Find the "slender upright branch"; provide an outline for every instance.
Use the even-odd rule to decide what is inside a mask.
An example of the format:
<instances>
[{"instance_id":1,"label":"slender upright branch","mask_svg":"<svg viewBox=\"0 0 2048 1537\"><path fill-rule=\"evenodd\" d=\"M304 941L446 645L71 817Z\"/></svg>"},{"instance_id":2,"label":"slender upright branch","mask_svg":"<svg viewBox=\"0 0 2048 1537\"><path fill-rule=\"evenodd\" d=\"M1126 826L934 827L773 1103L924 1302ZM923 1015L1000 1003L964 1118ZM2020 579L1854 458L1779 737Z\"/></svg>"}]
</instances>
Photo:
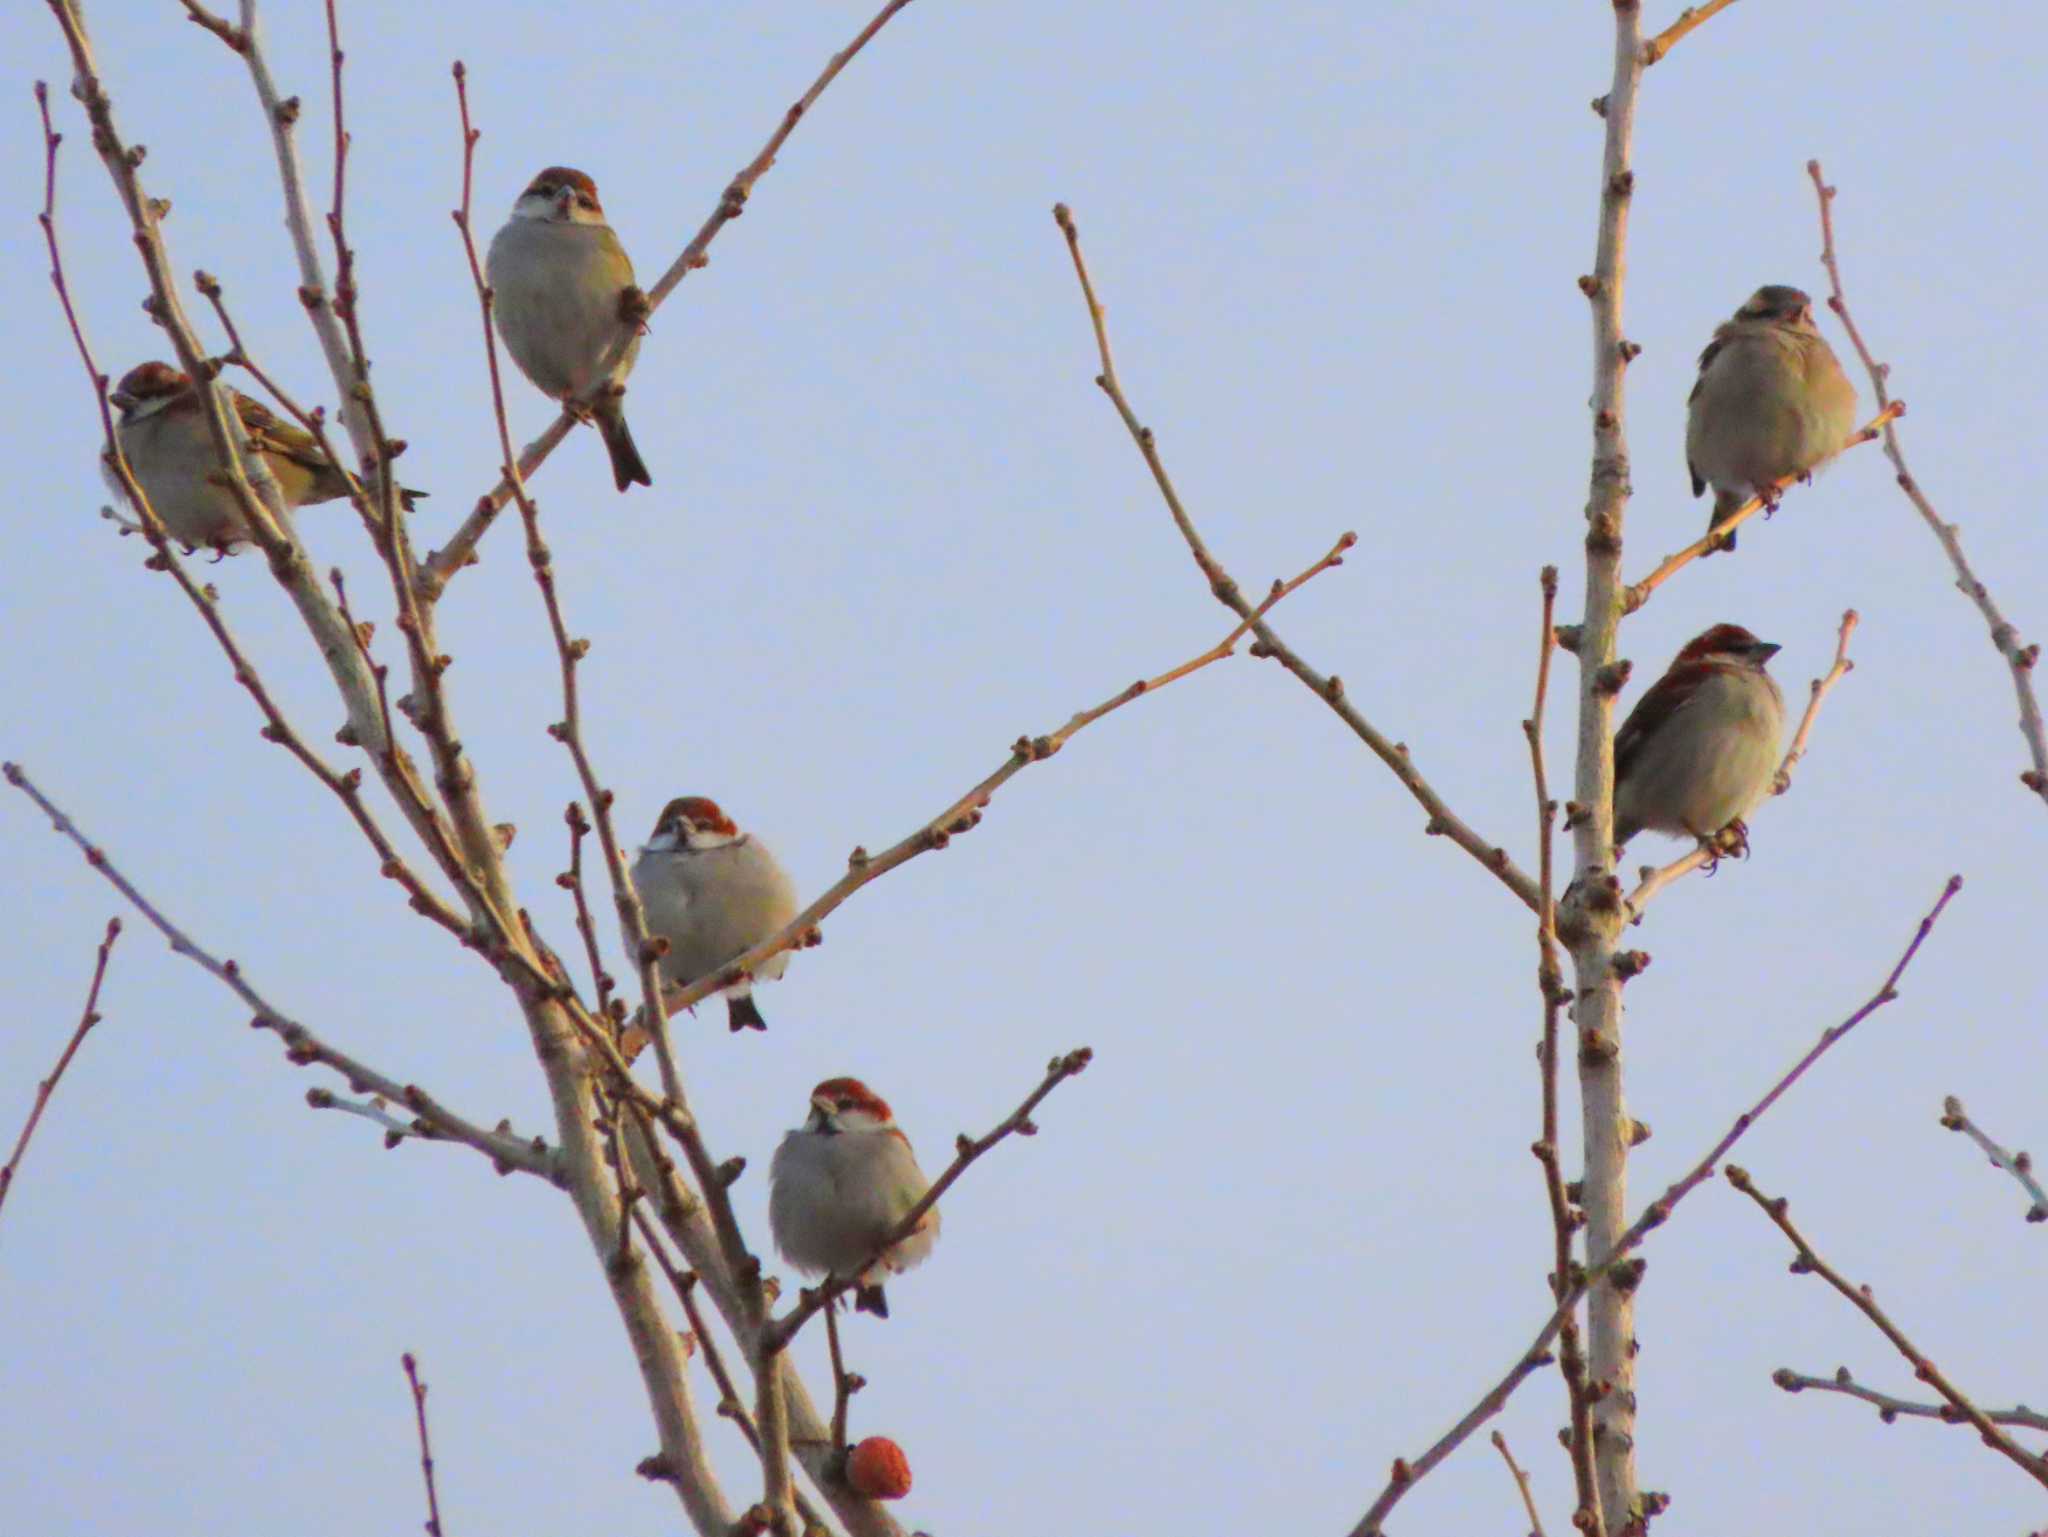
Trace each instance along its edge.
<instances>
[{"instance_id":1,"label":"slender upright branch","mask_svg":"<svg viewBox=\"0 0 2048 1537\"><path fill-rule=\"evenodd\" d=\"M1531 716L1522 724L1530 752L1538 818L1539 880L1542 899L1536 929L1541 1025L1538 1056L1541 1090L1541 1133L1531 1150L1542 1169L1553 1235L1552 1299L1561 1298L1573 1283L1575 1234L1582 1219L1569 1200L1561 1165L1557 1071L1560 1014L1572 997L1564 982L1555 930L1554 834L1557 806L1550 796L1542 740L1551 664L1556 650L1555 604L1559 574L1553 565L1541 571L1542 601L1535 696ZM1567 1316L1558 1336L1558 1361L1567 1394L1568 1422L1566 1441L1577 1494L1575 1525L1582 1537L1599 1537L1600 1510L1592 1456L1592 1408L1583 1343L1577 1317ZM1506 1456L1505 1444L1496 1432L1495 1440Z\"/></svg>"},{"instance_id":2,"label":"slender upright branch","mask_svg":"<svg viewBox=\"0 0 2048 1537\"><path fill-rule=\"evenodd\" d=\"M1319 673L1279 637L1208 548L1182 502L1158 452L1154 432L1139 420L1118 380L1106 328L1105 311L1098 300L1080 246L1077 227L1068 206L1059 203L1052 212L1065 237L1095 335L1101 367L1095 381L1113 404L1145 461L1175 523L1213 595L1241 618L1258 642L1253 654L1276 659L1325 703L1395 775L1429 814L1425 833L1451 837L1534 912L1541 906L1537 883L1515 865L1504 848L1489 843L1461 820L1415 767L1406 744L1387 739L1350 703L1340 677Z\"/></svg>"},{"instance_id":3,"label":"slender upright branch","mask_svg":"<svg viewBox=\"0 0 2048 1537\"><path fill-rule=\"evenodd\" d=\"M763 148L727 185L715 209L646 295L650 316L691 271L708 265L708 249L720 231L743 212L755 184L772 168L784 144L838 74L910 0L888 0L846 47L836 52L806 92L785 111ZM501 511L515 500L515 477L530 476L579 421L578 411L566 407L556 420L511 463L497 485L485 495L444 547L429 557L418 576L423 590L432 595L442 589L455 573L474 559L475 547ZM609 382L611 370L638 330L623 323L607 357L592 375Z\"/></svg>"},{"instance_id":4,"label":"slender upright branch","mask_svg":"<svg viewBox=\"0 0 2048 1537\"><path fill-rule=\"evenodd\" d=\"M443 1537L435 1480L434 1467L426 1417L427 1387L418 1374L416 1360L411 1352L402 1355L402 1363L414 1403L421 1464L429 1515L424 1528L430 1537Z\"/></svg>"},{"instance_id":5,"label":"slender upright branch","mask_svg":"<svg viewBox=\"0 0 2048 1537\"><path fill-rule=\"evenodd\" d=\"M1900 1417L1936 1419L1948 1424L1967 1423L1967 1417L1951 1403L1936 1404L1905 1400L1870 1388L1857 1382L1846 1367L1839 1367L1832 1377L1819 1377L1781 1368L1772 1373L1773 1383L1790 1394L1810 1389L1850 1397L1874 1405L1882 1422L1892 1424ZM2048 1416L2019 1403L2010 1409L1984 1411L1986 1418L1996 1425L2048 1432Z\"/></svg>"},{"instance_id":6,"label":"slender upright branch","mask_svg":"<svg viewBox=\"0 0 2048 1537\"><path fill-rule=\"evenodd\" d=\"M1389 1480L1352 1532L1351 1537L1379 1537L1386 1515L1412 1487L1503 1406L1523 1380L1549 1362L1548 1350L1581 1301L1611 1276L1620 1278L1629 1289L1639 1280L1644 1262L1627 1257L1652 1231L1669 1221L1679 1203L1710 1176L1715 1165L1826 1051L1872 1013L1897 997L1897 984L1962 882L1953 876L1876 994L1840 1025L1832 1028L1751 1107L1686 1175L1671 1185L1620 1234L1606 1259L1579 1272L1529 1346L1500 1379L1485 1391L1472 1409L1419 1459L1396 1459Z\"/></svg>"},{"instance_id":7,"label":"slender upright branch","mask_svg":"<svg viewBox=\"0 0 2048 1537\"><path fill-rule=\"evenodd\" d=\"M1724 1172L1731 1185L1752 1199L1793 1245L1797 1256L1791 1267L1794 1273L1819 1275L1875 1326L1914 1369L1917 1379L1928 1384L1961 1418L1976 1428L1985 1444L2006 1457L2043 1487L2048 1489L2048 1457L2039 1456L2021 1447L1968 1397L1904 1333L1877 1304L1869 1287L1852 1284L1827 1263L1789 1219L1787 1199L1767 1197L1744 1170L1731 1164Z\"/></svg>"},{"instance_id":8,"label":"slender upright branch","mask_svg":"<svg viewBox=\"0 0 2048 1537\"><path fill-rule=\"evenodd\" d=\"M57 1085L88 1033L102 1018L96 1008L113 946L121 931L119 917L109 918L103 939L97 948L95 964L81 1017L50 1074L40 1082L31 1108L6 1164L0 1168L0 1208L4 1205L30 1140Z\"/></svg>"},{"instance_id":9,"label":"slender upright branch","mask_svg":"<svg viewBox=\"0 0 2048 1537\"><path fill-rule=\"evenodd\" d=\"M1585 597L1576 648L1580 677L1573 801L1585 811L1576 827L1574 877L1558 915L1558 932L1570 950L1573 965L1584 1161L1581 1188L1587 1266L1608 1278L1593 1288L1587 1317L1599 1532L1634 1537L1649 1516L1638 1496L1634 1452L1636 1343L1633 1332L1634 1269L1606 1274L1626 1233L1626 1161L1635 1128L1625 1109L1622 1069L1623 971L1617 964L1622 913L1612 869L1613 712L1625 669L1617 665L1617 631L1622 612L1620 569L1625 512L1632 491L1625 425L1625 372L1639 350L1623 332L1628 222L1635 182L1631 161L1637 95L1644 63L1639 0L1615 0L1612 76L1607 95L1594 104L1605 124L1594 271L1580 280L1592 319L1591 464L1587 505Z\"/></svg>"},{"instance_id":10,"label":"slender upright branch","mask_svg":"<svg viewBox=\"0 0 2048 1537\"><path fill-rule=\"evenodd\" d=\"M1950 1095L1945 1098L1940 1124L1946 1128L1967 1135L1984 1153L1991 1164L2007 1173L2020 1184L2031 1202L2024 1219L2030 1223L2048 1222L2048 1193L2034 1174L2031 1157L2024 1149L2012 1154L1981 1130L1970 1118L1959 1098Z\"/></svg>"},{"instance_id":11,"label":"slender upright branch","mask_svg":"<svg viewBox=\"0 0 2048 1537\"><path fill-rule=\"evenodd\" d=\"M1870 377L1876 400L1891 413L1882 419L1885 458L1891 461L1899 486L1948 555L1960 591L1976 605L1988 628L1991 641L2011 671L2019 712L2019 727L2033 764L2019 776L2024 785L2048 804L2048 736L2033 679L2041 647L2026 643L2016 625L2005 618L1985 583L1975 573L1963 551L1957 525L1943 521L1906 463L1893 418L1904 411L1902 404L1895 405L1888 393L1889 365L1877 362L1849 312L1835 245L1831 211L1836 189L1826 183L1820 162L1810 159L1807 168L1817 194L1823 242L1821 260L1831 282L1830 307L1841 320Z\"/></svg>"},{"instance_id":12,"label":"slender upright branch","mask_svg":"<svg viewBox=\"0 0 2048 1537\"><path fill-rule=\"evenodd\" d=\"M865 1385L865 1379L846 1370L838 1325L838 1308L828 1307L823 1310L828 1346L828 1356L834 1381L834 1404L831 1423L831 1443L835 1453L844 1453L849 1445L848 1422L851 1396Z\"/></svg>"},{"instance_id":13,"label":"slender upright branch","mask_svg":"<svg viewBox=\"0 0 2048 1537\"><path fill-rule=\"evenodd\" d=\"M1502 1433L1497 1430L1491 1433L1490 1440L1502 1457L1515 1481L1530 1522L1531 1537L1544 1537L1544 1530L1534 1499L1528 1475L1515 1460Z\"/></svg>"}]
</instances>

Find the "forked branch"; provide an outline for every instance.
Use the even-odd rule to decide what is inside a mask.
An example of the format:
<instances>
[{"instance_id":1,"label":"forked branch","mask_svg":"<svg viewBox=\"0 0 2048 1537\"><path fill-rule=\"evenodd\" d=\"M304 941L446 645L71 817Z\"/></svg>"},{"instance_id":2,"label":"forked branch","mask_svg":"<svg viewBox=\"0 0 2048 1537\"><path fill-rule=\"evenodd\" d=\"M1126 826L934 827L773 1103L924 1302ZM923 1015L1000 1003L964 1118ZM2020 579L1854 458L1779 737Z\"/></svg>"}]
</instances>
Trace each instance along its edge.
<instances>
[{"instance_id":1,"label":"forked branch","mask_svg":"<svg viewBox=\"0 0 2048 1537\"><path fill-rule=\"evenodd\" d=\"M1052 211L1066 240L1094 332L1101 368L1095 381L1115 407L1143 457L1175 523L1214 596L1237 615L1259 642L1254 654L1276 658L1337 715L1394 774L1428 813L1427 834L1448 836L1512 891L1533 912L1542 905L1536 882L1516 866L1504 848L1486 841L1456 815L1415 766L1407 745L1389 740L1349 701L1340 677L1320 673L1297 654L1275 631L1207 547L1185 507L1158 452L1155 436L1138 418L1123 391L1115 369L1105 321L1081 248L1073 215L1063 203Z\"/></svg>"},{"instance_id":2,"label":"forked branch","mask_svg":"<svg viewBox=\"0 0 2048 1537\"><path fill-rule=\"evenodd\" d=\"M2000 1453L2044 1487L2048 1489L2048 1459L2024 1449L1968 1397L1904 1333L1878 1305L1869 1287L1851 1284L1819 1255L1788 1216L1789 1203L1784 1197L1770 1198L1756 1186L1745 1170L1731 1165L1724 1172L1731 1185L1748 1196L1791 1242L1797 1255L1791 1266L1794 1273L1818 1275L1874 1325L1914 1369L1917 1380L1927 1383L1961 1419L1975 1427L1986 1445Z\"/></svg>"}]
</instances>

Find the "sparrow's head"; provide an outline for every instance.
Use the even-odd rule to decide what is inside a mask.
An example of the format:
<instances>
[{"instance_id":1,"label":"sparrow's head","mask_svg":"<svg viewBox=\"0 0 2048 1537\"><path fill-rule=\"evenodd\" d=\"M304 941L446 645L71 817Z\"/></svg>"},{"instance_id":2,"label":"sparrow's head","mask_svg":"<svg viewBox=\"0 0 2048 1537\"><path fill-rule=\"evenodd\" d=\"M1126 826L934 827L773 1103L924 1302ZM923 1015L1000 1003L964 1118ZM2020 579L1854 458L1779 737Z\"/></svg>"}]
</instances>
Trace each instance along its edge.
<instances>
[{"instance_id":1,"label":"sparrow's head","mask_svg":"<svg viewBox=\"0 0 2048 1537\"><path fill-rule=\"evenodd\" d=\"M512 217L536 221L604 225L606 221L594 181L586 174L576 169L556 166L544 169L535 176L515 204Z\"/></svg>"},{"instance_id":2,"label":"sparrow's head","mask_svg":"<svg viewBox=\"0 0 2048 1537\"><path fill-rule=\"evenodd\" d=\"M1751 667L1759 670L1782 648L1776 643L1763 642L1742 626L1731 623L1720 623L1703 632L1684 647L1672 664L1674 669L1689 663Z\"/></svg>"},{"instance_id":3,"label":"sparrow's head","mask_svg":"<svg viewBox=\"0 0 2048 1537\"><path fill-rule=\"evenodd\" d=\"M149 361L132 368L108 396L109 402L121 412L124 422L136 421L155 413L185 393L190 385L187 376L170 364L160 361Z\"/></svg>"},{"instance_id":4,"label":"sparrow's head","mask_svg":"<svg viewBox=\"0 0 2048 1537\"><path fill-rule=\"evenodd\" d=\"M681 849L700 850L719 847L732 842L740 835L738 829L714 801L699 795L673 799L661 813L646 847L653 852L665 852Z\"/></svg>"},{"instance_id":5,"label":"sparrow's head","mask_svg":"<svg viewBox=\"0 0 2048 1537\"><path fill-rule=\"evenodd\" d=\"M812 1091L807 1130L826 1135L893 1128L891 1108L858 1079L841 1077L823 1081Z\"/></svg>"},{"instance_id":6,"label":"sparrow's head","mask_svg":"<svg viewBox=\"0 0 2048 1537\"><path fill-rule=\"evenodd\" d=\"M1771 322L1809 331L1815 330L1810 296L1798 288L1785 285L1767 285L1758 289L1736 313L1735 320Z\"/></svg>"}]
</instances>

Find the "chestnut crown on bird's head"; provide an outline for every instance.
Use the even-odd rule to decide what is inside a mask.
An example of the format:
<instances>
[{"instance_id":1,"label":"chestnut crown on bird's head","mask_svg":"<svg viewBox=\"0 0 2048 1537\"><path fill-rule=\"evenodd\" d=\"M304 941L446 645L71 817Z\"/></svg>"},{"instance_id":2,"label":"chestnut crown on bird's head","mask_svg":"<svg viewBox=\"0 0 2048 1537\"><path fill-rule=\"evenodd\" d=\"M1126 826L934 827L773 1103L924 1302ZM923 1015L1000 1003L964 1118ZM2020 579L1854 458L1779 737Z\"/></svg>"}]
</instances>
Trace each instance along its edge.
<instances>
[{"instance_id":1,"label":"chestnut crown on bird's head","mask_svg":"<svg viewBox=\"0 0 2048 1537\"><path fill-rule=\"evenodd\" d=\"M893 1119L890 1107L861 1081L850 1077L839 1077L822 1081L812 1092L811 1103L821 1118L860 1118L878 1125L889 1125Z\"/></svg>"},{"instance_id":2,"label":"chestnut crown on bird's head","mask_svg":"<svg viewBox=\"0 0 2048 1537\"><path fill-rule=\"evenodd\" d=\"M536 202L546 205L546 212L528 215L577 222L603 222L603 210L593 178L574 168L554 166L542 170L532 179L519 199L519 209L527 209Z\"/></svg>"},{"instance_id":3,"label":"chestnut crown on bird's head","mask_svg":"<svg viewBox=\"0 0 2048 1537\"><path fill-rule=\"evenodd\" d=\"M159 360L152 360L138 365L128 371L109 395L109 401L118 409L127 410L137 403L177 394L186 390L189 382L185 374L170 364Z\"/></svg>"},{"instance_id":4,"label":"chestnut crown on bird's head","mask_svg":"<svg viewBox=\"0 0 2048 1537\"><path fill-rule=\"evenodd\" d=\"M728 838L735 836L739 830L714 801L701 795L672 799L664 808L655 825L654 834L670 833L680 842L690 833L713 834Z\"/></svg>"},{"instance_id":5,"label":"chestnut crown on bird's head","mask_svg":"<svg viewBox=\"0 0 2048 1537\"><path fill-rule=\"evenodd\" d=\"M1736 313L1737 320L1765 321L1812 326L1811 297L1803 291L1790 285L1765 285L1757 290Z\"/></svg>"},{"instance_id":6,"label":"chestnut crown on bird's head","mask_svg":"<svg viewBox=\"0 0 2048 1537\"><path fill-rule=\"evenodd\" d=\"M1702 662L1734 662L1759 668L1781 649L1777 643L1763 642L1741 625L1724 622L1713 626L1696 637L1681 650L1673 665Z\"/></svg>"}]
</instances>

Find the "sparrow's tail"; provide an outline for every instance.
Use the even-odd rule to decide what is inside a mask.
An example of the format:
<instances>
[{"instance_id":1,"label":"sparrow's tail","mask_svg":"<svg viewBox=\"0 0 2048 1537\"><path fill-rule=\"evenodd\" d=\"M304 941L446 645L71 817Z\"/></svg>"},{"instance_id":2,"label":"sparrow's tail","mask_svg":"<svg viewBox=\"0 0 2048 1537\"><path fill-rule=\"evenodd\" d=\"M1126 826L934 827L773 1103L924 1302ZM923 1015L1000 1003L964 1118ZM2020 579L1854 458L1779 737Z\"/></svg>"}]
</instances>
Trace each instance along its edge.
<instances>
[{"instance_id":1,"label":"sparrow's tail","mask_svg":"<svg viewBox=\"0 0 2048 1537\"><path fill-rule=\"evenodd\" d=\"M890 1317L883 1286L877 1285L860 1285L855 1288L855 1312L867 1312L884 1319Z\"/></svg>"},{"instance_id":2,"label":"sparrow's tail","mask_svg":"<svg viewBox=\"0 0 2048 1537\"><path fill-rule=\"evenodd\" d=\"M1713 512L1710 514L1709 531L1718 523L1738 509L1748 498L1731 491L1716 489ZM1731 530L1708 548L1702 555L1710 555L1719 550L1734 551L1737 543L1737 533Z\"/></svg>"},{"instance_id":3,"label":"sparrow's tail","mask_svg":"<svg viewBox=\"0 0 2048 1537\"><path fill-rule=\"evenodd\" d=\"M768 1028L765 1019L754 1002L751 993L728 997L729 1027L735 1033L748 1029L764 1031Z\"/></svg>"},{"instance_id":4,"label":"sparrow's tail","mask_svg":"<svg viewBox=\"0 0 2048 1537\"><path fill-rule=\"evenodd\" d=\"M624 493L632 483L651 487L651 476L636 447L622 412L606 412L597 416L597 424L609 455L617 489Z\"/></svg>"}]
</instances>

